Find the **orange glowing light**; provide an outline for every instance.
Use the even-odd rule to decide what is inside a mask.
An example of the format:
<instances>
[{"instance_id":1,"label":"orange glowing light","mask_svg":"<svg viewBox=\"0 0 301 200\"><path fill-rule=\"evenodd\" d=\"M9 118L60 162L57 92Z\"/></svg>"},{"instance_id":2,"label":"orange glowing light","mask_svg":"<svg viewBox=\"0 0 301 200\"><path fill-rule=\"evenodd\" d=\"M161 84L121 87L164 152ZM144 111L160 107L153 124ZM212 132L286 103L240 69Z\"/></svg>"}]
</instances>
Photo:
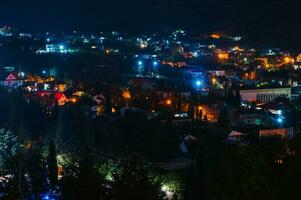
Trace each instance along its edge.
<instances>
[{"instance_id":1,"label":"orange glowing light","mask_svg":"<svg viewBox=\"0 0 301 200\"><path fill-rule=\"evenodd\" d=\"M69 100L73 103L76 103L77 101L77 99L76 98L72 98Z\"/></svg>"},{"instance_id":2,"label":"orange glowing light","mask_svg":"<svg viewBox=\"0 0 301 200\"><path fill-rule=\"evenodd\" d=\"M299 54L296 59L297 62L301 62L301 54Z\"/></svg>"},{"instance_id":3,"label":"orange glowing light","mask_svg":"<svg viewBox=\"0 0 301 200\"><path fill-rule=\"evenodd\" d=\"M211 80L213 85L215 85L217 83L217 79L216 78L212 78Z\"/></svg>"},{"instance_id":4,"label":"orange glowing light","mask_svg":"<svg viewBox=\"0 0 301 200\"><path fill-rule=\"evenodd\" d=\"M131 99L131 94L128 90L125 90L124 92L123 90L122 97L126 99Z\"/></svg>"},{"instance_id":5,"label":"orange glowing light","mask_svg":"<svg viewBox=\"0 0 301 200\"><path fill-rule=\"evenodd\" d=\"M222 37L218 34L211 34L210 37L214 39L220 39Z\"/></svg>"},{"instance_id":6,"label":"orange glowing light","mask_svg":"<svg viewBox=\"0 0 301 200\"><path fill-rule=\"evenodd\" d=\"M218 56L219 59L222 60L228 60L229 58L229 54L227 53L219 53Z\"/></svg>"},{"instance_id":7,"label":"orange glowing light","mask_svg":"<svg viewBox=\"0 0 301 200\"><path fill-rule=\"evenodd\" d=\"M289 63L293 63L294 61L291 57L287 56L285 58L284 56L284 61L287 65Z\"/></svg>"},{"instance_id":8,"label":"orange glowing light","mask_svg":"<svg viewBox=\"0 0 301 200\"><path fill-rule=\"evenodd\" d=\"M167 99L166 102L167 105L171 105L172 103L173 102L169 99Z\"/></svg>"}]
</instances>

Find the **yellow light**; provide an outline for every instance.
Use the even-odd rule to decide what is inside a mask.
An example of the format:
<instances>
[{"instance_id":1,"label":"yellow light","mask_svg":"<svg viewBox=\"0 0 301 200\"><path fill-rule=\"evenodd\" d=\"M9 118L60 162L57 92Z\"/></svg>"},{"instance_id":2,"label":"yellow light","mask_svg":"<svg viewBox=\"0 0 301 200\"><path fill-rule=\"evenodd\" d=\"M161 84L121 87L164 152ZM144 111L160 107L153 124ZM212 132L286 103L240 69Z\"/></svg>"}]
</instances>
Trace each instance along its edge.
<instances>
[{"instance_id":1,"label":"yellow light","mask_svg":"<svg viewBox=\"0 0 301 200\"><path fill-rule=\"evenodd\" d=\"M203 109L202 106L198 106L198 110L202 110Z\"/></svg>"},{"instance_id":2,"label":"yellow light","mask_svg":"<svg viewBox=\"0 0 301 200\"><path fill-rule=\"evenodd\" d=\"M291 57L287 56L285 57L284 58L284 62L287 63L292 63L293 61L293 59Z\"/></svg>"},{"instance_id":3,"label":"yellow light","mask_svg":"<svg viewBox=\"0 0 301 200\"><path fill-rule=\"evenodd\" d=\"M65 92L66 88L66 84L59 84L58 86L58 90L61 92Z\"/></svg>"},{"instance_id":4,"label":"yellow light","mask_svg":"<svg viewBox=\"0 0 301 200\"><path fill-rule=\"evenodd\" d=\"M234 50L238 51L242 51L242 49L237 46L235 46Z\"/></svg>"},{"instance_id":5,"label":"yellow light","mask_svg":"<svg viewBox=\"0 0 301 200\"><path fill-rule=\"evenodd\" d=\"M211 80L213 85L215 85L217 83L217 79L216 78L212 78L212 80Z\"/></svg>"}]
</instances>

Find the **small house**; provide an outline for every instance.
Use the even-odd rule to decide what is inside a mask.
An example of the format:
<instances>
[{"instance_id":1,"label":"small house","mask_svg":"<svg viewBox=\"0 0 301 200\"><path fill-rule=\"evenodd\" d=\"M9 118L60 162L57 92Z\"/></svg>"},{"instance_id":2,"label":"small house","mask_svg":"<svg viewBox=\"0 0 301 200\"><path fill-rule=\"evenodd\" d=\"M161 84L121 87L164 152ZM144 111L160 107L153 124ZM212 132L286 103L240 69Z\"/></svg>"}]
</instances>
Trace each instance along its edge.
<instances>
[{"instance_id":1,"label":"small house","mask_svg":"<svg viewBox=\"0 0 301 200\"><path fill-rule=\"evenodd\" d=\"M8 87L11 88L15 88L23 85L23 82L19 77L17 73L12 72L12 73L0 75L0 86Z\"/></svg>"}]
</instances>

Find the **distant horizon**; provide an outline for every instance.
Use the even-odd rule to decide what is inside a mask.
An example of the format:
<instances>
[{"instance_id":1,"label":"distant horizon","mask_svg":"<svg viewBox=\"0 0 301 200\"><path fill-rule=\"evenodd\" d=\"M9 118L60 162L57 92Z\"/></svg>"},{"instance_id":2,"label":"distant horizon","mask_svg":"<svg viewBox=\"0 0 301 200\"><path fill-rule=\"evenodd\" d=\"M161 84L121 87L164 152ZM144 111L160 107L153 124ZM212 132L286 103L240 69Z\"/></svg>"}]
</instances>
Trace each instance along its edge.
<instances>
[{"instance_id":1,"label":"distant horizon","mask_svg":"<svg viewBox=\"0 0 301 200\"><path fill-rule=\"evenodd\" d=\"M207 32L223 31L236 33L247 35L252 41L260 43L268 43L277 46L282 46L297 49L301 46L301 29L298 25L301 20L301 15L298 14L299 2L295 0L288 2L284 0L267 0L263 1L257 0L250 1L232 0L227 1L223 0L188 0L184 2L181 0L122 0L105 1L89 0L58 0L30 1L12 0L9 2L2 2L0 6L0 12L1 24L6 24L17 28L22 31L43 32L61 32L72 31L76 29L86 32L96 32L113 30L132 33L151 32L165 32L180 27L202 33Z\"/></svg>"}]
</instances>

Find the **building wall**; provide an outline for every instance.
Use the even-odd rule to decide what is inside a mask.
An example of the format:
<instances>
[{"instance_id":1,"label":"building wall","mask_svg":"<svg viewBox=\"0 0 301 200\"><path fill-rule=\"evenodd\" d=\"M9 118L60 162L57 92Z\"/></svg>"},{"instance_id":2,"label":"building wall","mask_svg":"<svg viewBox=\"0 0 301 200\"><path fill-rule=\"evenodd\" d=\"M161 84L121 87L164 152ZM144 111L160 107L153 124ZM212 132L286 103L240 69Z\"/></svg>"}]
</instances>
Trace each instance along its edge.
<instances>
[{"instance_id":1,"label":"building wall","mask_svg":"<svg viewBox=\"0 0 301 200\"><path fill-rule=\"evenodd\" d=\"M18 87L23 85L23 82L18 80L14 80L10 81L0 81L0 86L8 87L15 88L13 87Z\"/></svg>"},{"instance_id":2,"label":"building wall","mask_svg":"<svg viewBox=\"0 0 301 200\"><path fill-rule=\"evenodd\" d=\"M269 89L260 89L244 90L240 90L240 94L242 99L249 101L257 101L263 103L271 102L272 101L278 97L286 97L290 99L291 99L291 88L273 88Z\"/></svg>"}]
</instances>

